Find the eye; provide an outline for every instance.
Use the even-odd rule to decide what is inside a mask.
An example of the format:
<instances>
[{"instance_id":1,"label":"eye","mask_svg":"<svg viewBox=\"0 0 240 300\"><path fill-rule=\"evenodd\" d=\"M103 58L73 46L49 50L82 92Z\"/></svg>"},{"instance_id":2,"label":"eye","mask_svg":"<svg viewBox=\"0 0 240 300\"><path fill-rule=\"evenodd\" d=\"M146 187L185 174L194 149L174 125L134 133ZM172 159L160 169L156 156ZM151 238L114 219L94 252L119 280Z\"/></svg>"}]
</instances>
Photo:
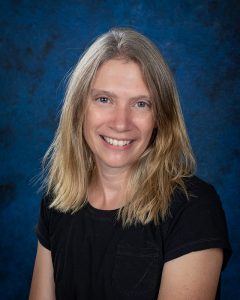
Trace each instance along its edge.
<instances>
[{"instance_id":1,"label":"eye","mask_svg":"<svg viewBox=\"0 0 240 300\"><path fill-rule=\"evenodd\" d=\"M137 101L135 105L136 105L137 108L150 108L151 106L151 104L150 103L146 101L140 100L141 101Z\"/></svg>"},{"instance_id":2,"label":"eye","mask_svg":"<svg viewBox=\"0 0 240 300\"><path fill-rule=\"evenodd\" d=\"M110 99L106 97L102 96L104 97L98 97L96 100L96 102L103 103L103 104L111 102L110 101Z\"/></svg>"}]
</instances>

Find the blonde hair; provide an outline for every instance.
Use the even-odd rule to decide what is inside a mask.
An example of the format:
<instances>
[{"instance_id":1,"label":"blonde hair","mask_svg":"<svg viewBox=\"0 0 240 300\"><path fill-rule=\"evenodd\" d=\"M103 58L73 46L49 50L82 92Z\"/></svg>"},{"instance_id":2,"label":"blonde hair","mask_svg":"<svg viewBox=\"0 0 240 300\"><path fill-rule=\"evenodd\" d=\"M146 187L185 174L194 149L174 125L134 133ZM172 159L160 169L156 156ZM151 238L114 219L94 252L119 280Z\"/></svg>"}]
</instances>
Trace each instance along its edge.
<instances>
[{"instance_id":1,"label":"blonde hair","mask_svg":"<svg viewBox=\"0 0 240 300\"><path fill-rule=\"evenodd\" d=\"M146 224L152 221L156 224L167 215L172 194L176 188L180 188L187 194L184 178L194 175L195 163L185 126L174 81L170 71L159 51L148 39L139 33L130 29L115 28L100 36L81 57L70 77L59 124L54 140L44 157L43 164L46 175L43 184L47 191L54 196L50 206L62 212L75 212L82 208L87 202L87 191L95 168L93 156L83 137L83 125L86 108L86 101L91 84L99 67L105 62L114 58L121 58L137 62L141 68L147 85L154 101L154 111L158 129L154 130L151 143L132 168L126 191L125 205L119 209L118 218L122 220L123 226L140 223Z\"/></svg>"}]
</instances>

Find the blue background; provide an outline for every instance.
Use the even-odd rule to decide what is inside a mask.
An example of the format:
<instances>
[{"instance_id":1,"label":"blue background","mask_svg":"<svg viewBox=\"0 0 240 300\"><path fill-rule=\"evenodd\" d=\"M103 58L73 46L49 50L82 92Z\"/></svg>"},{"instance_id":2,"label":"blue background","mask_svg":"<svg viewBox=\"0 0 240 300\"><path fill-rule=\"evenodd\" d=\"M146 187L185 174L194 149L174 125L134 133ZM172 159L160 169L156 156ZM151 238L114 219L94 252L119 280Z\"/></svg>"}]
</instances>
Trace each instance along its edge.
<instances>
[{"instance_id":1,"label":"blue background","mask_svg":"<svg viewBox=\"0 0 240 300\"><path fill-rule=\"evenodd\" d=\"M25 1L16 0L0 2L1 83L0 122L1 159L0 178L0 226L1 230L0 249L0 299L27 299L31 278L37 242L34 229L37 219L40 200L40 195L36 192L39 186L31 184L40 171L40 162L52 139L56 128L65 87L65 76L75 64L79 56L95 37L115 26L130 26L146 35L156 43L173 71L179 90L184 115L194 151L198 162L198 175L214 185L221 197L228 221L230 238L234 252L229 264L222 277L222 291L223 299L240 299L239 273L240 269L239 184L239 114L239 67L240 63L239 50L239 22L240 8L239 1L67 1Z\"/></svg>"}]
</instances>

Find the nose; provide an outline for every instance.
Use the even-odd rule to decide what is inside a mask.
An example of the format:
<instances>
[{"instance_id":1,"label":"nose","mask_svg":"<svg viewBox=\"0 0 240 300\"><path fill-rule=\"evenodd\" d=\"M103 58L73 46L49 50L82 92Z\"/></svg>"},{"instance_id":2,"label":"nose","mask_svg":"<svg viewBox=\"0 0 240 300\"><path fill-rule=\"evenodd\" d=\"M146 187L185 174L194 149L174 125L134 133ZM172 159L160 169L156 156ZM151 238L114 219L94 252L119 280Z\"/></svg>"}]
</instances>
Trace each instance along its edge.
<instances>
[{"instance_id":1,"label":"nose","mask_svg":"<svg viewBox=\"0 0 240 300\"><path fill-rule=\"evenodd\" d=\"M114 112L112 112L112 115L110 125L111 129L118 132L124 132L130 130L131 122L131 114L127 107L122 107L118 106L120 107L115 107Z\"/></svg>"}]
</instances>

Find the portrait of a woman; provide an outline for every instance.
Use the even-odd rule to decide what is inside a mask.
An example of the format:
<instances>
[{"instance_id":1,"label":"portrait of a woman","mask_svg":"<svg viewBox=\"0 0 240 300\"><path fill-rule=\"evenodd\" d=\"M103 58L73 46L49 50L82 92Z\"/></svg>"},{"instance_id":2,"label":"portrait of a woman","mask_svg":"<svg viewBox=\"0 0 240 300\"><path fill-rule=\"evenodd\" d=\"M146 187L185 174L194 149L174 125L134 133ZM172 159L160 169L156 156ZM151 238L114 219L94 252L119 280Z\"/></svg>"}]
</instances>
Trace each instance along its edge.
<instances>
[{"instance_id":1,"label":"portrait of a woman","mask_svg":"<svg viewBox=\"0 0 240 300\"><path fill-rule=\"evenodd\" d=\"M70 300L74 299L115 300L175 300L198 299L207 300L218 299L219 293L221 271L226 267L231 251L224 212L218 195L213 186L196 176L196 164L186 129L174 80L170 70L156 46L147 38L134 30L123 28L115 28L99 37L81 56L69 79L59 124L55 137L44 158L45 167L44 190L36 232L38 239L38 245L29 300L44 299Z\"/></svg>"}]
</instances>

